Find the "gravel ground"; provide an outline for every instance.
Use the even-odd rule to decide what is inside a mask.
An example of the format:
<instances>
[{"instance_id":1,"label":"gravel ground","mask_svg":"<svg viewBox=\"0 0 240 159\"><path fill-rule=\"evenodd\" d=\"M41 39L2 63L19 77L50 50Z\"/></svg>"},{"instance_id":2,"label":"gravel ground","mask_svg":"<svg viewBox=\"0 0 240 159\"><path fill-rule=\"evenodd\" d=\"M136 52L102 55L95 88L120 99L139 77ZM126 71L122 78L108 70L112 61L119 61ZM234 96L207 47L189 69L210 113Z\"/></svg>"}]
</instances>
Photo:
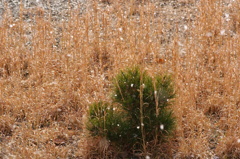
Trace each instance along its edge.
<instances>
[{"instance_id":1,"label":"gravel ground","mask_svg":"<svg viewBox=\"0 0 240 159\"><path fill-rule=\"evenodd\" d=\"M1 1L0 2L0 16L1 18L5 11L6 12L8 8L10 9L10 13L12 14L14 18L18 18L19 14L20 6L20 4L22 4L24 8L29 9L39 8L43 8L47 14L51 13L53 17L63 18L62 17L62 15L70 9L77 9L78 7L81 8L80 12L82 13L85 11L87 3L86 0L69 0L71 1L65 0L22 0L22 2L19 0L3 0Z\"/></svg>"},{"instance_id":2,"label":"gravel ground","mask_svg":"<svg viewBox=\"0 0 240 159\"><path fill-rule=\"evenodd\" d=\"M87 12L87 10L91 11L93 6L93 1L89 0L2 0L0 3L0 19L2 19L3 14L7 12L7 17L12 15L15 20L18 20L21 3L26 10L23 14L25 20L31 25L33 18L28 17L34 17L34 13L30 10L40 9L44 9L44 14L47 18L50 14L51 16L52 22L56 22L56 25L60 21L68 19L69 15L69 9L77 10L77 11L80 16ZM197 5L200 0L194 0L190 1L186 0L152 0L151 3L155 5L157 9L154 14L156 19L160 17L163 26L162 31L162 44L167 45L173 41L174 36L176 32L180 33L180 37L184 37L188 36L188 28L187 24L192 26L192 22L195 20L197 11ZM113 11L115 9L111 3L102 3L101 0L98 0L98 8L103 10L107 8L110 10L112 7ZM60 28L55 28L56 34L60 36L61 32L59 32ZM165 47L162 47L163 50L159 52L162 52L164 54ZM157 36L152 38L158 38ZM158 27L157 23L156 28Z\"/></svg>"}]
</instances>

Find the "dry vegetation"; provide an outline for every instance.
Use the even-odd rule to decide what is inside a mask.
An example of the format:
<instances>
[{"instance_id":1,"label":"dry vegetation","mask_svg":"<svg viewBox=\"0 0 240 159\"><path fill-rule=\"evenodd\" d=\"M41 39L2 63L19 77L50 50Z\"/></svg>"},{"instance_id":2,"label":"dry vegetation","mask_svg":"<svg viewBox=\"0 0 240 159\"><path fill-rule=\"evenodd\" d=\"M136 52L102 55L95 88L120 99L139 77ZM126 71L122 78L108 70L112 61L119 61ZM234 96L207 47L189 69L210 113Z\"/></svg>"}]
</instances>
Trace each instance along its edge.
<instances>
[{"instance_id":1,"label":"dry vegetation","mask_svg":"<svg viewBox=\"0 0 240 159\"><path fill-rule=\"evenodd\" d=\"M177 91L177 98L173 107L174 113L177 118L177 127L174 137L167 143L159 146L159 157L163 153L169 158L240 158L240 18L240 1L205 0L197 1L168 1L132 0L126 2L122 0L88 1L86 12L79 14L77 9L69 9L64 20L55 20L41 8L32 10L21 7L19 19L11 18L10 12L5 12L4 16L0 25L0 152L0 158L95 158L104 158L103 149L111 151L107 144L103 144L100 138L98 145L96 140L89 137L84 125L85 115L89 104L100 99L105 101L109 100L108 93L111 87L110 82L119 70L134 64L142 65L151 75L167 72L173 75Z\"/></svg>"}]
</instances>

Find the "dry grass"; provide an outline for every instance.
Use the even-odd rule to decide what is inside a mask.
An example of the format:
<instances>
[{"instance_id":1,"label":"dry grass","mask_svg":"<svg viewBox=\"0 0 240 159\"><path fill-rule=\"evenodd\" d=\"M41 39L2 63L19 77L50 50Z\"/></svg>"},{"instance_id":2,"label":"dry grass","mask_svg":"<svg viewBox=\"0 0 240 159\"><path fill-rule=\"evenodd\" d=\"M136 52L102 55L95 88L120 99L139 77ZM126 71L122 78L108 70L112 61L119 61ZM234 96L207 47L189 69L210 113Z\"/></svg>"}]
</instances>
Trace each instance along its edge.
<instances>
[{"instance_id":1,"label":"dry grass","mask_svg":"<svg viewBox=\"0 0 240 159\"><path fill-rule=\"evenodd\" d=\"M177 92L177 99L173 107L177 120L177 129L173 139L164 145L159 145L159 152L153 153L155 157L165 153L165 157L186 158L239 158L240 154L240 34L240 4L239 0L233 2L200 0L200 2L184 1L174 1L171 6L169 1L160 2L144 1L134 1L126 2L121 0L111 1L106 0L102 1L90 1L86 13L79 15L77 10L69 10L69 17L62 21L52 21L51 16L43 17L44 9L27 10L23 8L19 20L13 20L8 12L3 19L0 26L0 135L0 158L91 158L92 146L99 150L90 138L84 126L85 115L89 104L99 99L107 100L111 81L120 69L137 64L141 65L152 74L167 72L174 76ZM28 22L25 17L26 13L31 13Z\"/></svg>"}]
</instances>

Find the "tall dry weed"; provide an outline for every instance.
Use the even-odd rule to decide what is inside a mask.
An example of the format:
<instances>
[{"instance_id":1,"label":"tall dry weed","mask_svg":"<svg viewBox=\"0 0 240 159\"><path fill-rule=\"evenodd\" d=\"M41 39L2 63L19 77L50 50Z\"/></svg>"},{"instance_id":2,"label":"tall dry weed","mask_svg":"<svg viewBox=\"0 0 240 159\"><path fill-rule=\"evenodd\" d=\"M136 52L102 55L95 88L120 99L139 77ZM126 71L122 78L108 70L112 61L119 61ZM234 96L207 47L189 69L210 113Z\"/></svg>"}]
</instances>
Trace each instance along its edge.
<instances>
[{"instance_id":1,"label":"tall dry weed","mask_svg":"<svg viewBox=\"0 0 240 159\"><path fill-rule=\"evenodd\" d=\"M239 1L230 2L202 0L191 3L172 1L153 1L130 3L121 0L104 3L97 1L88 1L86 12L79 13L79 10L70 9L63 20L57 19L42 8L30 11L22 6L21 10L20 19L12 18L11 13L6 11L0 25L0 103L1 127L1 157L44 158L57 158L86 157L90 151L91 143L84 125L83 120L88 104L98 99L108 100L107 92L111 86L109 81L115 76L118 70L134 64L142 65L153 75L164 72L173 74L177 88L177 99L173 107L174 113L177 118L177 131L174 138L165 149L171 148L166 157L186 158L239 157L239 118L240 88L239 21Z\"/></svg>"}]
</instances>

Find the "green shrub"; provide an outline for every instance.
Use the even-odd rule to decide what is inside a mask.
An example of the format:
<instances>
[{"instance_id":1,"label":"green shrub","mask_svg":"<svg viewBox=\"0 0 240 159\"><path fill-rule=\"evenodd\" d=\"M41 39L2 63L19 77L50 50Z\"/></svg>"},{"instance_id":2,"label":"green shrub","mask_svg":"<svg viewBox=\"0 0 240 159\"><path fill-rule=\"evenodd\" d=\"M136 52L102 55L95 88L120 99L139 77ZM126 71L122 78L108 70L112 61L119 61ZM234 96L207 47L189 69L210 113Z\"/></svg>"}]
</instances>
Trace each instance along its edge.
<instances>
[{"instance_id":1,"label":"green shrub","mask_svg":"<svg viewBox=\"0 0 240 159\"><path fill-rule=\"evenodd\" d=\"M128 136L127 135L127 131L128 132L131 125L131 124L127 118L127 114L119 109L108 103L100 101L101 102L96 102L92 104L91 105L89 109L89 122L87 125L88 131L89 129L93 136L99 136L106 137L111 141L118 143L122 143L119 145L121 148L121 144L124 144L123 139Z\"/></svg>"},{"instance_id":2,"label":"green shrub","mask_svg":"<svg viewBox=\"0 0 240 159\"><path fill-rule=\"evenodd\" d=\"M155 143L159 143L174 130L175 123L175 119L172 114L172 110L166 108L171 104L172 100L175 96L174 88L172 82L171 77L167 75L159 75L154 78L150 77L145 71L141 71L137 66L135 68L122 71L118 74L114 80L113 85L112 103L105 103L101 101L90 105L89 114L89 121L88 128L93 135L105 136L106 138L119 147L130 150L138 149L145 150L148 143L154 142Z\"/></svg>"}]
</instances>

